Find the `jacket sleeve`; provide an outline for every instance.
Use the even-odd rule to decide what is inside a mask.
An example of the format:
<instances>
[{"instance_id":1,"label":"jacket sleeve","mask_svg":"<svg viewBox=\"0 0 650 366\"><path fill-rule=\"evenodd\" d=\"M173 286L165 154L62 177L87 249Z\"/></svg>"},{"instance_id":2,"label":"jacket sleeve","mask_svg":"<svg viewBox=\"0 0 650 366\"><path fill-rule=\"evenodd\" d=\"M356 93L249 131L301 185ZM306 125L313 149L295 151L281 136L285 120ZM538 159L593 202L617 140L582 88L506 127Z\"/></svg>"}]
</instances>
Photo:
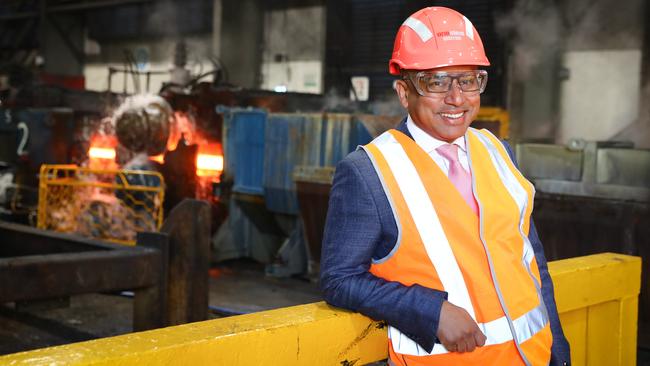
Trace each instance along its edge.
<instances>
[{"instance_id":1,"label":"jacket sleeve","mask_svg":"<svg viewBox=\"0 0 650 366\"><path fill-rule=\"evenodd\" d=\"M531 219L529 234L529 240L533 248L538 266L542 283L542 297L547 308L553 339L551 361L551 365L555 366L570 365L570 349L569 344L565 337L561 326L554 296L554 287L548 269L547 261L545 257L543 246L538 236L533 220ZM509 144L504 141L504 145L514 164L518 167L515 156Z\"/></svg>"},{"instance_id":2,"label":"jacket sleeve","mask_svg":"<svg viewBox=\"0 0 650 366\"><path fill-rule=\"evenodd\" d=\"M375 171L362 173L359 168L359 161L365 159L370 166L368 156L363 151L361 159L344 159L337 166L331 191L323 242L321 261L321 286L324 299L332 305L359 312L376 320L384 320L390 325L398 329L425 349L431 351L437 339L436 334L442 302L446 299L447 293L426 288L419 285L405 286L397 282L390 282L375 276L369 272L373 254L385 238L380 215L371 190L365 177L366 173L376 175Z\"/></svg>"}]
</instances>

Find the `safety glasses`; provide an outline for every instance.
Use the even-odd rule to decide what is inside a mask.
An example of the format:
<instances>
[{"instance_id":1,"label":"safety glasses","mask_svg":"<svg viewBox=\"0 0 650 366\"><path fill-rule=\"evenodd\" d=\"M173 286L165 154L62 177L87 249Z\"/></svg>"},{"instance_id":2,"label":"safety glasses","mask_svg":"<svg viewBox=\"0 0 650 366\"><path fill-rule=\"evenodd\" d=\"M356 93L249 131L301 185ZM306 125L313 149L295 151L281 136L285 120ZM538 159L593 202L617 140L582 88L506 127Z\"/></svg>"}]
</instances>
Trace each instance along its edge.
<instances>
[{"instance_id":1,"label":"safety glasses","mask_svg":"<svg viewBox=\"0 0 650 366\"><path fill-rule=\"evenodd\" d=\"M485 90L488 75L486 70L470 71L457 73L439 72L422 71L415 73L409 73L404 76L404 80L410 80L414 86L419 95L430 97L439 97L449 92L455 80L459 89L464 93L475 94L480 94Z\"/></svg>"}]
</instances>

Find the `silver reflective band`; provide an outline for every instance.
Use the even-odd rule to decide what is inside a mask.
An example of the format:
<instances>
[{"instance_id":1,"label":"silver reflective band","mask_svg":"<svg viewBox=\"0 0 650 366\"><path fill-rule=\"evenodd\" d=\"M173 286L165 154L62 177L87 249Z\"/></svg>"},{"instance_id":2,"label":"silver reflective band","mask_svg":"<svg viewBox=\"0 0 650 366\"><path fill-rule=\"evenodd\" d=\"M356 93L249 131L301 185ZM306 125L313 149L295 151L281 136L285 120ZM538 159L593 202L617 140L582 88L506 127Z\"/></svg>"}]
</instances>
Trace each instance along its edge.
<instances>
[{"instance_id":1,"label":"silver reflective band","mask_svg":"<svg viewBox=\"0 0 650 366\"><path fill-rule=\"evenodd\" d=\"M533 274L530 267L534 254L532 247L523 231L526 210L529 203L528 196L524 186L520 184L515 175L506 162L491 139L484 135L476 129L470 128L467 132L474 134L479 141L487 150L491 161L501 180L509 193L518 206L520 218L519 227L519 232L523 240L522 261L526 269L534 284L543 318L548 322L548 317L542 295L540 286ZM510 325L515 336L514 340L518 351L527 366L531 364L526 357L520 345L523 341L516 330L513 320ZM507 317L509 316L508 311L503 302L497 280L494 282L497 287L497 292ZM481 220L481 233L482 231L483 220ZM496 139L488 130L485 134L490 134ZM531 183L530 189L534 190ZM493 272L493 276L496 277Z\"/></svg>"},{"instance_id":2,"label":"silver reflective band","mask_svg":"<svg viewBox=\"0 0 650 366\"><path fill-rule=\"evenodd\" d=\"M464 308L475 318L471 300L466 299L467 288L461 276L454 275L456 271L448 265L455 262L453 254L447 254L445 249L449 244L444 232L440 233L438 218L434 208L422 203L430 201L415 168L398 141L389 132L372 141L384 156L400 187L411 187L407 190L401 189L405 202L415 221L414 223L420 235L432 263L438 272L444 289L449 292L449 301ZM510 321L506 316L478 325L487 338L486 345L500 344L511 341L522 343L534 336L549 323L544 303L537 287L540 302L538 306L516 319ZM389 327L388 334L395 352L406 355L422 356L449 353L441 344L436 344L431 353L426 352L414 341L394 327ZM507 187L512 189L518 182L489 139L472 129L473 133L477 134L481 143L485 145L501 179ZM519 205L521 229L528 196L515 188L516 193L514 198ZM524 241L523 260L527 265L535 257L529 242ZM429 217L428 225L418 225L418 217ZM443 263L439 263L440 257L446 257ZM388 190L384 183L384 190ZM524 189L519 185L518 189Z\"/></svg>"},{"instance_id":3,"label":"silver reflective band","mask_svg":"<svg viewBox=\"0 0 650 366\"><path fill-rule=\"evenodd\" d=\"M461 271L450 245L436 211L429 197L425 187L415 167L402 146L390 132L385 132L372 142L382 154L394 176L398 187L403 197L428 256L437 273L444 290L448 292L448 301L463 308L475 319L475 314L469 293ZM378 175L382 181L382 171L378 171ZM391 192L386 191L388 198Z\"/></svg>"},{"instance_id":4,"label":"silver reflective band","mask_svg":"<svg viewBox=\"0 0 650 366\"><path fill-rule=\"evenodd\" d=\"M472 40L474 40L473 27L471 21L464 16L463 17L465 24L465 30L466 36Z\"/></svg>"},{"instance_id":5,"label":"silver reflective band","mask_svg":"<svg viewBox=\"0 0 650 366\"><path fill-rule=\"evenodd\" d=\"M416 32L416 33L423 42L427 41L433 37L433 35L426 25L417 19L412 17L408 17L404 22L403 25L407 26Z\"/></svg>"},{"instance_id":6,"label":"silver reflective band","mask_svg":"<svg viewBox=\"0 0 650 366\"><path fill-rule=\"evenodd\" d=\"M542 303L532 310L513 320L514 329L519 342L522 343L530 339L544 328L549 322L546 312ZM427 353L412 340L395 328L389 326L389 335L395 352L406 355L423 356L448 353L449 352L445 347L436 343L431 353ZM478 323L479 328L485 334L487 338L485 346L500 344L514 340L508 324L506 316L484 323Z\"/></svg>"}]
</instances>

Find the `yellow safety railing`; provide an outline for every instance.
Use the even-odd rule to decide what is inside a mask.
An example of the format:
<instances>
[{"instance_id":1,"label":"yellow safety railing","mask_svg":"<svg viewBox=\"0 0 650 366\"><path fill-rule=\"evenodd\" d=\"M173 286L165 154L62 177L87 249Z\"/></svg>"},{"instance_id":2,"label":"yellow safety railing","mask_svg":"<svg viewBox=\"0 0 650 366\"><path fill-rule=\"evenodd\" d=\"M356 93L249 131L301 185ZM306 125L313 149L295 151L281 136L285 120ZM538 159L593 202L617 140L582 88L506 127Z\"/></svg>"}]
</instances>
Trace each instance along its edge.
<instances>
[{"instance_id":1,"label":"yellow safety railing","mask_svg":"<svg viewBox=\"0 0 650 366\"><path fill-rule=\"evenodd\" d=\"M74 165L42 165L40 169L38 215L37 226L42 229L72 233L128 245L134 245L136 233L142 231L156 231L161 227L163 220L164 182L162 175L154 171L96 169L81 167Z\"/></svg>"},{"instance_id":2,"label":"yellow safety railing","mask_svg":"<svg viewBox=\"0 0 650 366\"><path fill-rule=\"evenodd\" d=\"M335 308L320 302L245 315L188 324L150 331L8 355L0 357L0 364L21 365L272 365L362 365L387 358L387 331L384 323L373 321L359 314ZM573 366L585 365L594 366L635 365L636 341L637 301L640 287L641 260L637 257L608 253L551 262L549 266L555 285L558 308L565 333L571 345Z\"/></svg>"},{"instance_id":3,"label":"yellow safety railing","mask_svg":"<svg viewBox=\"0 0 650 366\"><path fill-rule=\"evenodd\" d=\"M487 128L500 138L506 140L509 136L509 129L510 117L507 110L497 107L481 107L475 121L471 126L478 128Z\"/></svg>"}]
</instances>

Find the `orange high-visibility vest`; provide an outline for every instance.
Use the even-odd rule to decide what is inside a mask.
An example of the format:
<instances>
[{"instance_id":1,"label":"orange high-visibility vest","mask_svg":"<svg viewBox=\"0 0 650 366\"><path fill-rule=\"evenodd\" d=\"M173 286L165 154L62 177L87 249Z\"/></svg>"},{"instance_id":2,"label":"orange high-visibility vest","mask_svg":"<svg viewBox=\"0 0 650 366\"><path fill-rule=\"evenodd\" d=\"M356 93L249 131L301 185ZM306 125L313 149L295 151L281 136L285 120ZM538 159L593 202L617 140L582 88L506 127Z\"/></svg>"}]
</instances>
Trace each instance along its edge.
<instances>
[{"instance_id":1,"label":"orange high-visibility vest","mask_svg":"<svg viewBox=\"0 0 650 366\"><path fill-rule=\"evenodd\" d=\"M528 234L535 189L516 168L499 140L488 131L470 128L465 135L474 194L479 207L478 217L432 158L410 138L397 130L387 131L364 147L377 172L394 213L399 232L395 248L387 257L372 263L370 272L389 281L396 281L408 286L415 284L447 292L449 302L464 309L471 315L487 338L486 344L469 353L448 352L441 344L436 344L430 354L397 329L389 326L389 355L395 365L549 365L552 340L547 311L541 293L540 274Z\"/></svg>"}]
</instances>

